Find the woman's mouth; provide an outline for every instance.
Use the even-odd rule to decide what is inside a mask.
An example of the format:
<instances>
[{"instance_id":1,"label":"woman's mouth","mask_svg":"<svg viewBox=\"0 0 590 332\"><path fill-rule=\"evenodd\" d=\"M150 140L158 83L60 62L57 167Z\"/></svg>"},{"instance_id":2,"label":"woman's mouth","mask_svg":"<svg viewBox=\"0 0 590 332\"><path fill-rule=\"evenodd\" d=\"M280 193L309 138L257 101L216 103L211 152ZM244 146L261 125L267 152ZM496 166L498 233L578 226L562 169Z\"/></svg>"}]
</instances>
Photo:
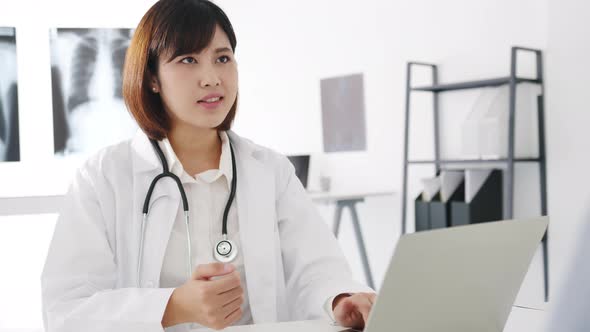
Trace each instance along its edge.
<instances>
[{"instance_id":1,"label":"woman's mouth","mask_svg":"<svg viewBox=\"0 0 590 332\"><path fill-rule=\"evenodd\" d=\"M212 97L214 98L209 98L205 100L199 100L197 103L204 107L208 109L213 109L220 105L222 103L223 97Z\"/></svg>"}]
</instances>

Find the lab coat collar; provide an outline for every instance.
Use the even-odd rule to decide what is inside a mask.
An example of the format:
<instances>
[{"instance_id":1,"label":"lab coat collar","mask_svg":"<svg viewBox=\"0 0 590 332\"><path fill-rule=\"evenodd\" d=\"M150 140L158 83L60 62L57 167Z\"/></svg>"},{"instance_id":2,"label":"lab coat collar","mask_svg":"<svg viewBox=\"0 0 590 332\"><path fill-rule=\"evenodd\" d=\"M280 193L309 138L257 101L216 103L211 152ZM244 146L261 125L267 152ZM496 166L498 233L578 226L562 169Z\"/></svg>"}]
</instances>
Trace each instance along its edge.
<instances>
[{"instance_id":1,"label":"lab coat collar","mask_svg":"<svg viewBox=\"0 0 590 332\"><path fill-rule=\"evenodd\" d=\"M134 152L133 165L134 172L140 172L151 171L157 168L162 169L162 165L147 136L139 129L132 140L131 145L133 152ZM222 139L222 159L220 162L220 168L225 174L229 174L231 181L231 157L230 152L225 150L229 148L229 145L226 146L225 137L229 137L235 149L239 148L245 151L245 155L251 155L261 150L261 148L249 142L244 141L243 139L232 131L228 131L226 132L221 132L220 136ZM167 160L171 169L172 169L171 156L163 149Z\"/></svg>"},{"instance_id":2,"label":"lab coat collar","mask_svg":"<svg viewBox=\"0 0 590 332\"><path fill-rule=\"evenodd\" d=\"M223 175L225 176L225 182L228 190L231 190L231 181L233 177L232 171L232 164L229 137L225 131L219 131L218 135L221 141L221 154L217 172L212 174L207 174L207 176L202 176L201 180L211 183ZM193 177L198 174L190 174L186 173L171 144L168 138L165 138L158 142L159 145L162 150L167 161L168 162L169 170L181 179L182 183L193 182L195 181Z\"/></svg>"},{"instance_id":3,"label":"lab coat collar","mask_svg":"<svg viewBox=\"0 0 590 332\"><path fill-rule=\"evenodd\" d=\"M275 194L274 169L268 163L264 163L260 153L263 149L228 130L228 135L233 145L236 157L237 177L236 203L240 233L240 239L252 316L254 323L276 322L277 318L276 301L277 284L275 277L279 252L275 252L275 247L277 224L275 213ZM176 217L181 210L180 195L174 181L168 179L160 181L154 190L150 203L150 214L146 229L144 257L153 257L153 260L144 260L142 279L159 277L170 233ZM134 187L138 200L143 199L153 178L161 172L161 165L146 135L141 132L136 135L132 142L133 155ZM160 205L156 202L165 196Z\"/></svg>"}]
</instances>

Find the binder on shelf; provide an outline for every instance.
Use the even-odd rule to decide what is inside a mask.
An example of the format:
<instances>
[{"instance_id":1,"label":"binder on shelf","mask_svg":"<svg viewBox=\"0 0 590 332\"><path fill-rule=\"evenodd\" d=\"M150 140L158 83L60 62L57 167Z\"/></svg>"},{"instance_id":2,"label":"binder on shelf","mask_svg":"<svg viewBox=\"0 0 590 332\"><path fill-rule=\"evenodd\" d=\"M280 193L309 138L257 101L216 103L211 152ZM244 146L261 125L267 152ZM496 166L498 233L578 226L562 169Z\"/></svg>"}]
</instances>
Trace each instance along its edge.
<instances>
[{"instance_id":1,"label":"binder on shelf","mask_svg":"<svg viewBox=\"0 0 590 332\"><path fill-rule=\"evenodd\" d=\"M429 230L430 228L429 203L423 199L423 195L421 193L415 200L415 232Z\"/></svg>"},{"instance_id":2,"label":"binder on shelf","mask_svg":"<svg viewBox=\"0 0 590 332\"><path fill-rule=\"evenodd\" d=\"M429 211L430 215L430 229L438 229L442 228L451 227L452 213L451 204L454 202L460 202L464 201L465 194L465 188L464 181L461 181L447 201L444 201L440 193L436 195L430 203L430 207Z\"/></svg>"},{"instance_id":3,"label":"binder on shelf","mask_svg":"<svg viewBox=\"0 0 590 332\"><path fill-rule=\"evenodd\" d=\"M447 204L441 200L441 196L439 192L433 199L430 203L429 209L430 219L430 229L436 229L445 228L448 226L450 219L450 209L447 208Z\"/></svg>"},{"instance_id":4,"label":"binder on shelf","mask_svg":"<svg viewBox=\"0 0 590 332\"><path fill-rule=\"evenodd\" d=\"M451 214L450 226L457 226L492 221L502 220L503 214L503 207L502 186L503 176L502 171L497 169L490 172L470 201L464 199L452 201L450 205ZM465 180L469 180L468 176Z\"/></svg>"},{"instance_id":5,"label":"binder on shelf","mask_svg":"<svg viewBox=\"0 0 590 332\"><path fill-rule=\"evenodd\" d=\"M463 178L457 178L457 174L451 174L454 178L453 182L457 183L449 183L450 187L446 189L450 192L443 194L441 190L435 194L429 202L427 199L429 197L424 197L424 194L420 194L415 200L415 228L417 232L427 230L445 228L451 226L451 203L456 201L461 202L465 202L465 186Z\"/></svg>"}]
</instances>

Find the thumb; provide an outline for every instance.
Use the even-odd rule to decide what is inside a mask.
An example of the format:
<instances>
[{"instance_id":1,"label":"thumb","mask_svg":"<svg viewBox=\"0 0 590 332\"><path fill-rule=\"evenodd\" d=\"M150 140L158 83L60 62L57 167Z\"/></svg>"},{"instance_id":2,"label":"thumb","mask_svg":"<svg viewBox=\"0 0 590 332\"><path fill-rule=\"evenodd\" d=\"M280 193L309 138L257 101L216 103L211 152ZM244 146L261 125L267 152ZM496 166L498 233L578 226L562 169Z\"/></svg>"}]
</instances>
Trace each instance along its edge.
<instances>
[{"instance_id":1,"label":"thumb","mask_svg":"<svg viewBox=\"0 0 590 332\"><path fill-rule=\"evenodd\" d=\"M337 321L340 322L344 322L348 320L352 319L353 315L354 307L355 309L354 303L349 300L345 299L342 299L333 310L334 315Z\"/></svg>"},{"instance_id":2,"label":"thumb","mask_svg":"<svg viewBox=\"0 0 590 332\"><path fill-rule=\"evenodd\" d=\"M236 268L231 264L226 264L219 262L204 264L199 265L195 270L192 275L192 280L208 280L213 277L227 274L233 272Z\"/></svg>"}]
</instances>

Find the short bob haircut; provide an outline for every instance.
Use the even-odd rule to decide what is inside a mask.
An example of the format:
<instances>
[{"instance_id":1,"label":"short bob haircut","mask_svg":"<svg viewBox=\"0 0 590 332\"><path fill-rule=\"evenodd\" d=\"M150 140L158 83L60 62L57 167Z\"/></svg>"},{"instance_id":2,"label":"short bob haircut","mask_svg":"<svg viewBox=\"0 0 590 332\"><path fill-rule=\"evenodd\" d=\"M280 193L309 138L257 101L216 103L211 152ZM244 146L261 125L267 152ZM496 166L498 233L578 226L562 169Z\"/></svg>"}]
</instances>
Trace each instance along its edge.
<instances>
[{"instance_id":1,"label":"short bob haircut","mask_svg":"<svg viewBox=\"0 0 590 332\"><path fill-rule=\"evenodd\" d=\"M166 137L170 129L170 119L164 108L160 95L152 92L150 88L150 74L156 75L158 71L158 61L163 55L167 62L180 55L192 53L199 53L207 47L212 40L217 24L226 33L234 53L236 46L236 37L232 26L226 14L215 4L206 0L160 0L151 7L141 20L135 31L126 54L122 86L124 100L130 112L146 135L151 139L160 140ZM236 113L238 97L235 101L225 119L216 129L224 131L230 129Z\"/></svg>"}]
</instances>

